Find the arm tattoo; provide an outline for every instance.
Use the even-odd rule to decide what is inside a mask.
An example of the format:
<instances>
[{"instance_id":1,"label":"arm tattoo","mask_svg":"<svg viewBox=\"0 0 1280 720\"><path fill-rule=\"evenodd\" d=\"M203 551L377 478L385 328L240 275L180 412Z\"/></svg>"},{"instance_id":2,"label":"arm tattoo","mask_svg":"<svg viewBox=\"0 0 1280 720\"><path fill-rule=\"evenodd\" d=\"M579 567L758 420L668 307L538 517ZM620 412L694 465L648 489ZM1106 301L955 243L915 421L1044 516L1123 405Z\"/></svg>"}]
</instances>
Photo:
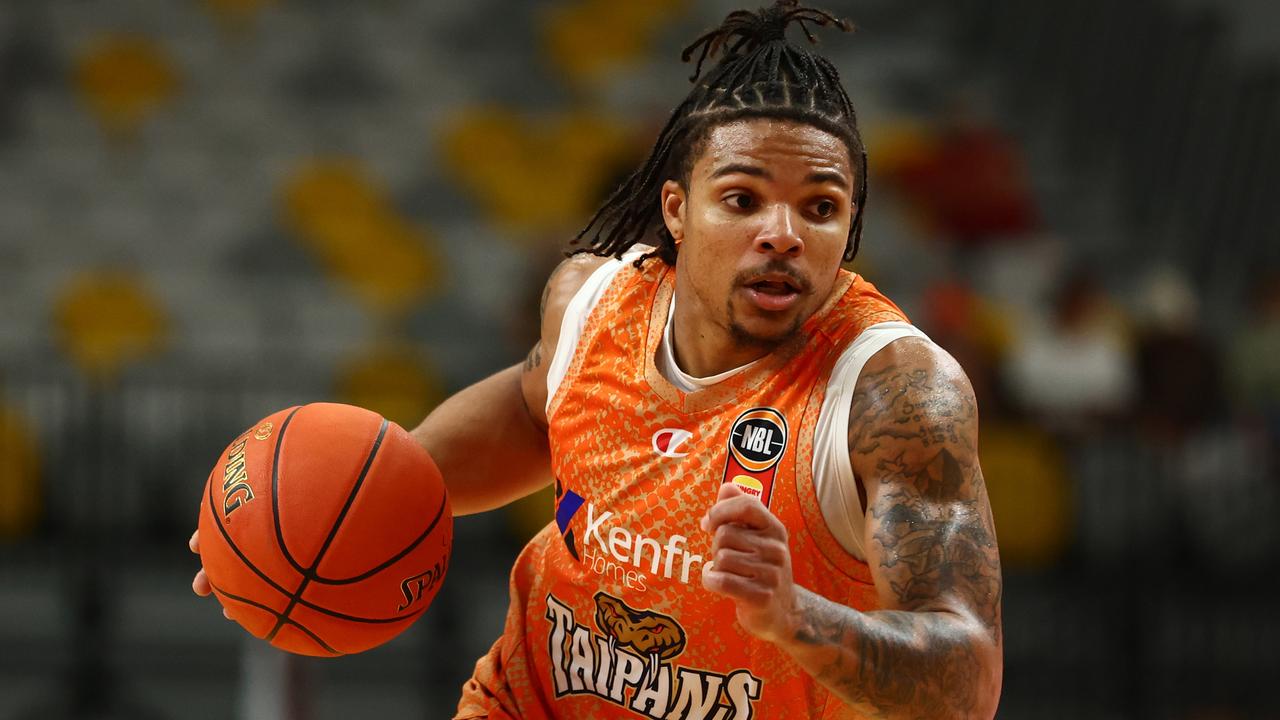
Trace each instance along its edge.
<instances>
[{"instance_id":1,"label":"arm tattoo","mask_svg":"<svg viewBox=\"0 0 1280 720\"><path fill-rule=\"evenodd\" d=\"M556 268L548 279L544 286L539 305L539 317L540 321L545 319L547 305L552 287L552 281L563 265Z\"/></svg>"},{"instance_id":2,"label":"arm tattoo","mask_svg":"<svg viewBox=\"0 0 1280 720\"><path fill-rule=\"evenodd\" d=\"M542 343L540 339L531 349L526 358L523 365L523 372L528 373L540 365L542 361L542 351L541 353Z\"/></svg>"},{"instance_id":3,"label":"arm tattoo","mask_svg":"<svg viewBox=\"0 0 1280 720\"><path fill-rule=\"evenodd\" d=\"M560 272L565 268L569 260L562 262L553 269L544 286L539 303L539 324L545 321L548 302L555 279ZM540 338L534 345L526 357L522 368L524 373L528 373L540 366L542 361L542 342Z\"/></svg>"},{"instance_id":4,"label":"arm tattoo","mask_svg":"<svg viewBox=\"0 0 1280 720\"><path fill-rule=\"evenodd\" d=\"M879 462L888 486L869 511L874 524L873 543L878 546L881 571L903 608L925 607L934 598L957 597L972 609L994 638L999 635L1000 565L988 508L974 500L959 500L981 481L981 472L975 465L968 479L958 459L945 448L923 469L913 467L900 456Z\"/></svg>"},{"instance_id":5,"label":"arm tattoo","mask_svg":"<svg viewBox=\"0 0 1280 720\"><path fill-rule=\"evenodd\" d=\"M850 424L850 446L855 466L874 471L881 490L869 503L867 522L871 530L870 555L879 559L877 573L887 581L901 609L918 609L939 598L958 600L973 611L996 641L1000 638L999 607L1002 584L993 520L977 455L977 409L971 393L941 373L918 368L902 371L888 370L868 375L865 391L855 391Z\"/></svg>"},{"instance_id":6,"label":"arm tattoo","mask_svg":"<svg viewBox=\"0 0 1280 720\"><path fill-rule=\"evenodd\" d=\"M979 695L979 668L974 648L962 628L944 614L890 610L861 614L809 592L803 604L807 624L796 635L796 640L822 650L823 655L814 672L816 678L868 718L962 718L972 716L981 703Z\"/></svg>"},{"instance_id":7,"label":"arm tattoo","mask_svg":"<svg viewBox=\"0 0 1280 720\"><path fill-rule=\"evenodd\" d=\"M867 506L867 557L885 609L864 614L802 590L798 600L804 620L794 640L811 648L813 663L801 661L817 679L867 716L880 718L991 717L998 688L1002 580L993 523L977 456L977 413L972 394L957 372L939 367L936 361L905 361L885 370L864 370L853 397L848 443L855 471L877 480Z\"/></svg>"}]
</instances>

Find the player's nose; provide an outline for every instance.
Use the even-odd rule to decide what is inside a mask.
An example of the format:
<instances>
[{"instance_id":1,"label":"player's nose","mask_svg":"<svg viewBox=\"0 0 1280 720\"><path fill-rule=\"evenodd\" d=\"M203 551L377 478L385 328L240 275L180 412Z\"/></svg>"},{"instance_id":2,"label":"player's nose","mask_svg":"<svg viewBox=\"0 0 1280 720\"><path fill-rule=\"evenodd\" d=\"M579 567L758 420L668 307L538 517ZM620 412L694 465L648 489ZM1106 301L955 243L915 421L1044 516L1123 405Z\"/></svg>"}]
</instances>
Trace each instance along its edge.
<instances>
[{"instance_id":1,"label":"player's nose","mask_svg":"<svg viewBox=\"0 0 1280 720\"><path fill-rule=\"evenodd\" d=\"M804 243L796 229L797 225L792 208L787 203L775 203L763 215L764 223L753 244L755 251L763 253L773 253L795 257L803 253Z\"/></svg>"}]
</instances>

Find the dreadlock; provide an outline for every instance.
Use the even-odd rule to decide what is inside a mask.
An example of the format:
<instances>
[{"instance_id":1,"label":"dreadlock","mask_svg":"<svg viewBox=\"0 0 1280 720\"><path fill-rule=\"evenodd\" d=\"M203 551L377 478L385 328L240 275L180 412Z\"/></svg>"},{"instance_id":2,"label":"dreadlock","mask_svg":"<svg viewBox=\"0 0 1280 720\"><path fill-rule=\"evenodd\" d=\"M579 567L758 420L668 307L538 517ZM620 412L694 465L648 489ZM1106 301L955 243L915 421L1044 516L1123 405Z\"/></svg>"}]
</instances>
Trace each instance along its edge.
<instances>
[{"instance_id":1,"label":"dreadlock","mask_svg":"<svg viewBox=\"0 0 1280 720\"><path fill-rule=\"evenodd\" d=\"M808 25L835 26L848 33L853 25L824 11L798 6L798 0L777 0L773 5L754 12L741 10L730 13L720 26L702 35L682 51L683 62L699 54L691 80L695 87L671 115L644 164L615 189L571 244L586 244L573 252L620 257L656 227L655 250L638 259L637 266L654 256L674 266L678 247L662 220L659 204L661 188L666 180L676 178L687 188L693 163L703 149L712 128L740 119L764 117L792 120L808 124L842 139L857 164L856 207L843 259L850 262L858 252L862 231L862 219L867 193L867 160L853 108L834 67L826 58L785 41L785 31L790 22L798 24L811 44L817 42ZM719 53L722 59L700 80L704 62Z\"/></svg>"}]
</instances>

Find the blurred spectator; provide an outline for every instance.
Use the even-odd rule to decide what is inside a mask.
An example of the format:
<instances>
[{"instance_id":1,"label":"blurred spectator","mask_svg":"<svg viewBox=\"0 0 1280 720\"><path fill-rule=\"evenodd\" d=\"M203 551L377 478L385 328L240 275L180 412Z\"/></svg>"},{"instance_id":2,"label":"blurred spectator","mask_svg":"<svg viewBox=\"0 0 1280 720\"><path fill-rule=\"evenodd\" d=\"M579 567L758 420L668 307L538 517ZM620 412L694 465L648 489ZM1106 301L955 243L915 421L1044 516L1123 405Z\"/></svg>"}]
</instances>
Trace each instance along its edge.
<instances>
[{"instance_id":1,"label":"blurred spectator","mask_svg":"<svg viewBox=\"0 0 1280 720\"><path fill-rule=\"evenodd\" d=\"M1274 437L1280 434L1280 271L1273 271L1257 284L1251 315L1246 318L1243 327L1232 341L1228 358L1233 398L1241 409L1267 419Z\"/></svg>"},{"instance_id":2,"label":"blurred spectator","mask_svg":"<svg viewBox=\"0 0 1280 720\"><path fill-rule=\"evenodd\" d=\"M1011 392L1022 407L1036 414L1047 427L1072 432L1082 430L1092 420L1115 418L1128 408L1134 396L1136 382L1129 347L1124 340L1118 313L1094 277L1086 272L1076 272L1064 281L1056 295L1049 326L1031 329L1028 336L1013 351L1006 370Z\"/></svg>"},{"instance_id":3,"label":"blurred spectator","mask_svg":"<svg viewBox=\"0 0 1280 720\"><path fill-rule=\"evenodd\" d=\"M955 357L971 380L978 402L984 413L996 413L998 401L994 370L998 366L1009 341L1008 322L999 308L990 304L963 281L954 278L938 282L926 289L923 298L922 326L933 340Z\"/></svg>"},{"instance_id":4,"label":"blurred spectator","mask_svg":"<svg viewBox=\"0 0 1280 720\"><path fill-rule=\"evenodd\" d=\"M1010 568L1044 568L1056 561L1067 546L1071 527L1069 493L1062 454L1053 437L1021 418L1008 400L997 372L1012 342L1008 308L976 293L970 286L956 278L936 283L925 292L921 321L931 338L955 357L971 380L982 418L981 458L993 512L1000 535L1002 561Z\"/></svg>"},{"instance_id":5,"label":"blurred spectator","mask_svg":"<svg viewBox=\"0 0 1280 720\"><path fill-rule=\"evenodd\" d=\"M935 138L920 138L921 146L910 153L904 153L897 167L886 168L887 177L918 209L936 234L961 246L974 246L996 239L1024 236L1038 228L1039 220L1020 153L1013 139L997 127L976 116L969 103L957 102Z\"/></svg>"},{"instance_id":6,"label":"blurred spectator","mask_svg":"<svg viewBox=\"0 0 1280 720\"><path fill-rule=\"evenodd\" d=\"M1138 322L1137 350L1138 388L1138 416L1143 428L1157 441L1176 441L1219 415L1222 397L1220 363L1217 349L1202 332L1199 323L1199 301L1186 278L1170 266L1152 269L1143 281L1138 293L1135 310Z\"/></svg>"}]
</instances>

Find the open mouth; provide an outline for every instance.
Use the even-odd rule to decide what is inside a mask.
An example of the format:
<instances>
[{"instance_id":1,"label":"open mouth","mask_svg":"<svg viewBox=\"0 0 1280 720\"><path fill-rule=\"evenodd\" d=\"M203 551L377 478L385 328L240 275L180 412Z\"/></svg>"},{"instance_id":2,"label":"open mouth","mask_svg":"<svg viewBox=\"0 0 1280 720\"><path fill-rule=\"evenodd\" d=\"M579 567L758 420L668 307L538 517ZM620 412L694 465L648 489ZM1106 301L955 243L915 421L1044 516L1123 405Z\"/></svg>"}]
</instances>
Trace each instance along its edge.
<instances>
[{"instance_id":1,"label":"open mouth","mask_svg":"<svg viewBox=\"0 0 1280 720\"><path fill-rule=\"evenodd\" d=\"M758 280L747 285L754 290L764 294L781 296L798 293L800 289L791 280Z\"/></svg>"},{"instance_id":2,"label":"open mouth","mask_svg":"<svg viewBox=\"0 0 1280 720\"><path fill-rule=\"evenodd\" d=\"M769 273L746 279L743 285L750 300L761 310L772 312L778 312L790 309L794 305L805 290L801 282L784 273Z\"/></svg>"}]
</instances>

